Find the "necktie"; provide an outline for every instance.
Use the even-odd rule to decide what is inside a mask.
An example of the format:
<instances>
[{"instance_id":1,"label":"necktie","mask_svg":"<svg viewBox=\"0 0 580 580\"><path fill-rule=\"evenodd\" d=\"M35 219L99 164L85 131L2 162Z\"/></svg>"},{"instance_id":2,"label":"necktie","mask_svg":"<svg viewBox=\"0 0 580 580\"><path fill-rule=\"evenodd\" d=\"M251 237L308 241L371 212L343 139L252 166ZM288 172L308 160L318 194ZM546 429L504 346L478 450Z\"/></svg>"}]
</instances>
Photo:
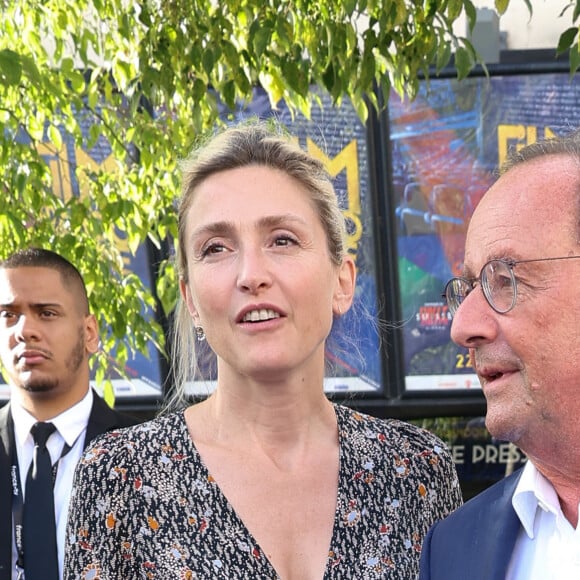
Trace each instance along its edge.
<instances>
[{"instance_id":1,"label":"necktie","mask_svg":"<svg viewBox=\"0 0 580 580\"><path fill-rule=\"evenodd\" d=\"M58 580L57 548L51 459L46 444L49 437L57 428L51 423L37 423L30 429L35 443L33 458L27 477L25 490L23 528L24 567L26 580Z\"/></svg>"}]
</instances>

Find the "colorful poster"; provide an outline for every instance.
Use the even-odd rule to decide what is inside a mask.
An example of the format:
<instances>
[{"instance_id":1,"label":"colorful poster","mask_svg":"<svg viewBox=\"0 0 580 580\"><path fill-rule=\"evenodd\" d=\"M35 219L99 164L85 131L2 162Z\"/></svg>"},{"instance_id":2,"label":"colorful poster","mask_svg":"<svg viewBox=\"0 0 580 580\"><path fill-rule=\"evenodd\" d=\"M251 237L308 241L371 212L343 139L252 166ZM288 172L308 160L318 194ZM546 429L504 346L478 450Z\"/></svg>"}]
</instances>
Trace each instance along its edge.
<instances>
[{"instance_id":1,"label":"colorful poster","mask_svg":"<svg viewBox=\"0 0 580 580\"><path fill-rule=\"evenodd\" d=\"M467 225L474 208L488 187L493 183L498 166L505 158L509 148L520 147L580 126L580 78L558 73L470 78L459 82L454 79L433 80L423 85L415 102L402 101L394 94L390 100L390 134L392 175L390 194L396 199L399 274L406 391L478 389L479 385L467 351L456 346L450 339L451 318L441 294L448 278L462 273L463 250Z\"/></svg>"}]
</instances>

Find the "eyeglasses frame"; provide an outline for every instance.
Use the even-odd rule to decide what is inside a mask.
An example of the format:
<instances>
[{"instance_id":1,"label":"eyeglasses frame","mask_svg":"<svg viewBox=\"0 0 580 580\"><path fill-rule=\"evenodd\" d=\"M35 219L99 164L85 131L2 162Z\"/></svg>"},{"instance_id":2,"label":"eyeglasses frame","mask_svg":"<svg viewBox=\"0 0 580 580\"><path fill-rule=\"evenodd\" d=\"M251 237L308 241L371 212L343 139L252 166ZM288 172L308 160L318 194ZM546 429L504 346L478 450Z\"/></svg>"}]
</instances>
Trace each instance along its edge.
<instances>
[{"instance_id":1,"label":"eyeglasses frame","mask_svg":"<svg viewBox=\"0 0 580 580\"><path fill-rule=\"evenodd\" d=\"M476 284L480 284L482 291L487 303L493 310L499 314L505 314L511 311L515 307L517 300L518 290L517 279L513 271L514 267L520 264L549 261L576 259L580 258L580 255L555 257L519 260L494 258L485 263L481 269L478 277L470 279L465 277L453 277L446 282L442 296L446 302L453 318L465 299L475 288ZM491 262L500 262L504 264L508 267L510 273L513 290L513 299L511 304L506 310L500 309L493 305L491 299L488 295L489 290L486 290L487 286L481 283L481 278L484 271ZM466 283L470 289L461 302L453 312L451 309L450 302L447 295L447 291L451 283L458 280Z\"/></svg>"}]
</instances>

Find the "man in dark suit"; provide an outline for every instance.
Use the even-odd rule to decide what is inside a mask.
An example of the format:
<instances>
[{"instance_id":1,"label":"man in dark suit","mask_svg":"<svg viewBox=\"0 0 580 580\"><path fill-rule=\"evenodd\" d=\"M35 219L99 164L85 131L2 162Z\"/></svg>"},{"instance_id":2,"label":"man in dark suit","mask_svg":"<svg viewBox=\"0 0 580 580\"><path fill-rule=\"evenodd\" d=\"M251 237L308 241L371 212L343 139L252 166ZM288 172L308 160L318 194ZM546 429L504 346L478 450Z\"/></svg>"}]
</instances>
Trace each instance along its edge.
<instances>
[{"instance_id":1,"label":"man in dark suit","mask_svg":"<svg viewBox=\"0 0 580 580\"><path fill-rule=\"evenodd\" d=\"M4 376L10 387L10 402L0 410L0 580L15 580L23 570L26 580L56 580L62 576L66 522L74 469L85 446L100 433L137 423L135 419L113 411L90 387L89 358L99 347L98 323L90 312L84 281L76 268L61 256L48 250L32 248L16 252L0 264L0 355ZM42 480L42 454L47 457L45 465L48 476L49 500L33 508L37 486ZM44 508L53 502L42 517L50 521L49 531L41 531L47 521L37 521ZM46 430L42 443L37 440L37 432Z\"/></svg>"},{"instance_id":2,"label":"man in dark suit","mask_svg":"<svg viewBox=\"0 0 580 580\"><path fill-rule=\"evenodd\" d=\"M446 299L453 318L451 336L455 342L469 349L487 402L486 427L495 438L515 443L529 458L524 468L481 493L431 529L423 543L420 580L580 579L580 552L578 548L578 513L580 501L580 172L580 131L566 136L533 144L513 154L504 166L498 180L483 197L471 219L467 235L463 278L454 278L446 285Z\"/></svg>"}]
</instances>

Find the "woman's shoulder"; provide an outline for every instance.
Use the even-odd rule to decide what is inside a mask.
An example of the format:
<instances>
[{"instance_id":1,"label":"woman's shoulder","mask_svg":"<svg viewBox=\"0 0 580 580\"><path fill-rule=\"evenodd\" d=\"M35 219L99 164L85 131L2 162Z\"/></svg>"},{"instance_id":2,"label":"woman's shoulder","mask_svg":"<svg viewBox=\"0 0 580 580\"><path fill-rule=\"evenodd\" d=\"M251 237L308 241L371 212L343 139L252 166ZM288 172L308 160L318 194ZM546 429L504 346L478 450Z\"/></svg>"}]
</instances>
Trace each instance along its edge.
<instances>
[{"instance_id":1,"label":"woman's shoulder","mask_svg":"<svg viewBox=\"0 0 580 580\"><path fill-rule=\"evenodd\" d=\"M85 450L80 463L89 464L115 458L117 461L122 458L128 460L133 457L143 460L148 456L157 456L161 451L178 448L182 449L187 442L187 429L183 412L158 417L151 420L128 427L111 430L93 439Z\"/></svg>"},{"instance_id":2,"label":"woman's shoulder","mask_svg":"<svg viewBox=\"0 0 580 580\"><path fill-rule=\"evenodd\" d=\"M398 419L388 418L381 418L366 414L342 405L335 405L339 426L342 435L354 440L363 440L374 443L382 448L386 446L401 454L433 453L444 455L448 455L448 450L445 444L436 436L430 432L418 426Z\"/></svg>"}]
</instances>

